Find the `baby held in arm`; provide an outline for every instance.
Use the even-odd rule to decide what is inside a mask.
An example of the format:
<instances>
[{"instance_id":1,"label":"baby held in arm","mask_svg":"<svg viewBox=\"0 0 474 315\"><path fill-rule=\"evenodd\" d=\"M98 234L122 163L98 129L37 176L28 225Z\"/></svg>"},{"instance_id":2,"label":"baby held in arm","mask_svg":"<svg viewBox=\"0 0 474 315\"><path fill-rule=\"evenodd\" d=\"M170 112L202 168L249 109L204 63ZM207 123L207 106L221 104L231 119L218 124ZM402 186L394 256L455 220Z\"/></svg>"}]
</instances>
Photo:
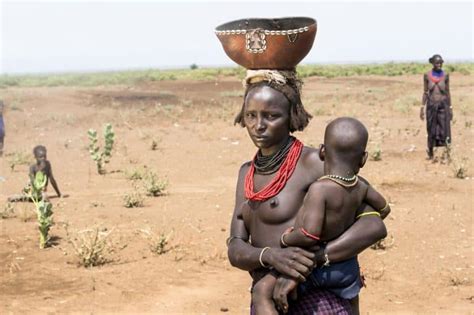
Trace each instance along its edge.
<instances>
[{"instance_id":1,"label":"baby held in arm","mask_svg":"<svg viewBox=\"0 0 474 315\"><path fill-rule=\"evenodd\" d=\"M344 117L333 120L326 128L324 140L319 152L321 160L324 161L324 175L311 185L295 220L295 226L287 229L281 236L280 240L283 247L298 247L310 249L316 245L324 247L327 242L336 238L342 234L361 216L376 215L384 218L390 213L390 208L385 198L370 185L367 180L357 175L359 171L364 165L367 159L366 147L368 138L368 131L361 122L353 118ZM358 314L358 295L363 284L360 278L359 265L356 257L341 262L330 263L327 254L324 263L320 266L315 267L305 282L300 285L296 279L281 277L276 272L269 272L255 284L252 293L252 301L257 314L278 314L277 308L286 313L288 309L288 302L287 295L291 292L296 293L296 287L299 293L303 294L312 287L316 287L330 291L340 297L351 301L352 310L354 314ZM378 211L357 213L363 204L367 204Z\"/></svg>"}]
</instances>

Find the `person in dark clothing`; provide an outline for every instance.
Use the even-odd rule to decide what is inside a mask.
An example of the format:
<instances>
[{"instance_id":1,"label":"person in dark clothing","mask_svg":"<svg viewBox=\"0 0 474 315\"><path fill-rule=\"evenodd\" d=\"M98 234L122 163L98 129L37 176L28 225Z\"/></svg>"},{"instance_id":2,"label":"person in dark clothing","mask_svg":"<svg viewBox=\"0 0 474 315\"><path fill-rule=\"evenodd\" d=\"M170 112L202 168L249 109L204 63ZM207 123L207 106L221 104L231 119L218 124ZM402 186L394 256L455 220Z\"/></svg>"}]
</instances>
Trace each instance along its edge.
<instances>
[{"instance_id":1,"label":"person in dark clothing","mask_svg":"<svg viewBox=\"0 0 474 315\"><path fill-rule=\"evenodd\" d=\"M451 135L451 121L453 117L451 102L449 83L449 74L442 71L443 60L441 56L437 54L431 57L429 61L433 66L432 70L425 73L423 78L424 84L424 91L422 101L422 106L420 110L420 119L424 120L426 116L427 136L427 159L432 160L434 157L433 147L445 147L450 144L452 140Z\"/></svg>"}]
</instances>

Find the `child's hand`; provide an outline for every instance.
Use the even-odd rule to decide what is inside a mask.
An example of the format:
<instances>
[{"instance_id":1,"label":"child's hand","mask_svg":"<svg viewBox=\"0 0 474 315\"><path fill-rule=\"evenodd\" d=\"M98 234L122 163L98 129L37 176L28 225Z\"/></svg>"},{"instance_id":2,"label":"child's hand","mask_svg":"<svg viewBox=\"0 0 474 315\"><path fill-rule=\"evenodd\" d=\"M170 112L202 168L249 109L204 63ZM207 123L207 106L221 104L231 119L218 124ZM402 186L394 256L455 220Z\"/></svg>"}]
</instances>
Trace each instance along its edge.
<instances>
[{"instance_id":1,"label":"child's hand","mask_svg":"<svg viewBox=\"0 0 474 315\"><path fill-rule=\"evenodd\" d=\"M281 276L277 279L274 289L273 294L273 299L275 303L277 308L286 313L288 312L288 301L287 297L291 292L292 299L297 299L296 292L296 288L299 282L293 279Z\"/></svg>"}]
</instances>

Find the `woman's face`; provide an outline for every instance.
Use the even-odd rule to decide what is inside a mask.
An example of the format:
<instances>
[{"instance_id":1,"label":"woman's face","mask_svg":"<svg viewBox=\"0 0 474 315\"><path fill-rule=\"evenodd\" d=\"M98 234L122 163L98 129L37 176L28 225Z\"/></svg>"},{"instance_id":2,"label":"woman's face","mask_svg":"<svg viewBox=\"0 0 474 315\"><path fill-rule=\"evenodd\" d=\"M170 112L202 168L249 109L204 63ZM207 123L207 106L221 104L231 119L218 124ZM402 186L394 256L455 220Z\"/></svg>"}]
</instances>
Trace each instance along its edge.
<instances>
[{"instance_id":1,"label":"woman's face","mask_svg":"<svg viewBox=\"0 0 474 315\"><path fill-rule=\"evenodd\" d=\"M441 59L437 58L434 60L433 61L433 69L437 71L441 70L442 69L443 61Z\"/></svg>"},{"instance_id":2,"label":"woman's face","mask_svg":"<svg viewBox=\"0 0 474 315\"><path fill-rule=\"evenodd\" d=\"M288 138L289 134L289 113L290 105L288 100L282 93L267 86L261 86L251 90L246 97L244 111L244 122L250 137L255 145L260 149L263 155L270 155L276 152Z\"/></svg>"}]
</instances>

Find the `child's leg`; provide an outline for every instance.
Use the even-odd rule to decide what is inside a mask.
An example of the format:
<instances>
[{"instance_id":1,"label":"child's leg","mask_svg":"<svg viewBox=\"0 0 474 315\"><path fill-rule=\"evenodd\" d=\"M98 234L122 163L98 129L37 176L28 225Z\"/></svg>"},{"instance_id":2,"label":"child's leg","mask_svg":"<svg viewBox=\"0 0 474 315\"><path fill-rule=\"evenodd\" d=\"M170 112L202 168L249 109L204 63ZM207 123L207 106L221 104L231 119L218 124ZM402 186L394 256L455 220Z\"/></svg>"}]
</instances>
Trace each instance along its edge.
<instances>
[{"instance_id":1,"label":"child's leg","mask_svg":"<svg viewBox=\"0 0 474 315\"><path fill-rule=\"evenodd\" d=\"M273 273L268 273L253 286L252 293L252 302L255 309L256 315L262 315L273 314L278 315L275 305L273 301L273 290L276 283L276 277Z\"/></svg>"},{"instance_id":2,"label":"child's leg","mask_svg":"<svg viewBox=\"0 0 474 315\"><path fill-rule=\"evenodd\" d=\"M353 297L355 298L350 299L350 301L352 312L353 315L359 315L359 296Z\"/></svg>"}]
</instances>

